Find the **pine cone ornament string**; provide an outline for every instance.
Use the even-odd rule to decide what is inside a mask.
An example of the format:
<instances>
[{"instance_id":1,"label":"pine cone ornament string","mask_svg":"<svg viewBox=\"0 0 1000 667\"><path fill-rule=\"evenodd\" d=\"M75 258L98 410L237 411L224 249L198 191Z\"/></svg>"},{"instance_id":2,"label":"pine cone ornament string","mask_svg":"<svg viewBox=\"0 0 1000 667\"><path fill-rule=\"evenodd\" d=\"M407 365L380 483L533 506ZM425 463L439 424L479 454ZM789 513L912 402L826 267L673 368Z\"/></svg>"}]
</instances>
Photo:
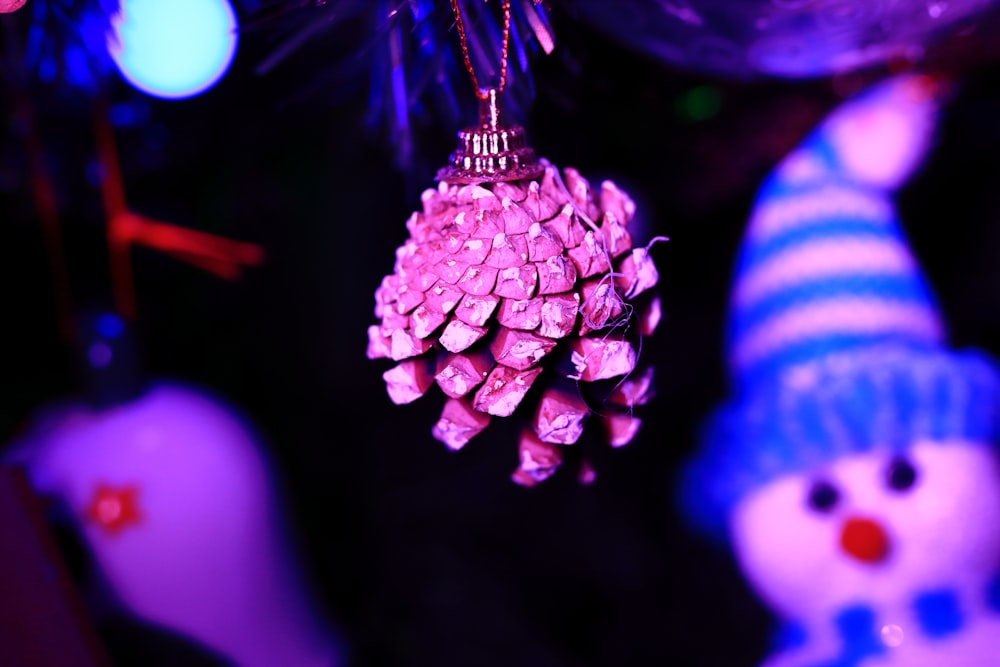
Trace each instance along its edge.
<instances>
[{"instance_id":1,"label":"pine cone ornament string","mask_svg":"<svg viewBox=\"0 0 1000 667\"><path fill-rule=\"evenodd\" d=\"M390 398L397 404L413 402L436 384L448 398L431 433L452 450L461 449L496 417L531 414L519 439L519 464L511 478L529 487L551 476L563 462L563 448L580 440L586 420L595 413L604 425L607 442L617 447L633 439L640 423L631 410L651 395L652 368L637 370L639 341L654 330L659 318L659 301L647 292L659 279L647 247L635 248L627 227L635 212L635 202L608 180L596 192L574 168L561 171L537 156L527 144L523 128L501 124L499 97L505 86L512 24L511 0L502 0L503 27L496 87L481 88L471 58L459 0L451 0L455 24L467 72L480 103L480 124L458 132L458 148L438 175L438 188L424 191L421 208L406 222L410 237L397 249L394 270L375 292L375 314L381 323L369 327L368 358L389 358L399 363L383 374ZM594 480L593 467L582 457L577 477L585 483Z\"/></svg>"},{"instance_id":2,"label":"pine cone ornament string","mask_svg":"<svg viewBox=\"0 0 1000 667\"><path fill-rule=\"evenodd\" d=\"M609 444L620 447L633 439L641 423L632 410L651 396L653 368L637 366L640 339L653 333L660 316L659 300L650 291L659 277L647 247L635 247L628 226L635 213L634 201L609 180L596 190L572 167L561 171L524 148L522 128L505 128L500 124L495 94L485 99L483 125L460 132L459 148L437 186L422 193L422 208L407 220L409 238L397 249L394 269L375 292L377 324L369 327L368 358L387 358L399 363L383 374L389 396L397 404L413 402L436 384L448 398L432 432L435 438L457 451L488 426L491 418L530 414L519 441L519 463L513 481L530 486L551 476L563 461L563 447L577 442L589 417L597 415ZM592 479L593 473L586 461L581 466L580 479Z\"/></svg>"}]
</instances>

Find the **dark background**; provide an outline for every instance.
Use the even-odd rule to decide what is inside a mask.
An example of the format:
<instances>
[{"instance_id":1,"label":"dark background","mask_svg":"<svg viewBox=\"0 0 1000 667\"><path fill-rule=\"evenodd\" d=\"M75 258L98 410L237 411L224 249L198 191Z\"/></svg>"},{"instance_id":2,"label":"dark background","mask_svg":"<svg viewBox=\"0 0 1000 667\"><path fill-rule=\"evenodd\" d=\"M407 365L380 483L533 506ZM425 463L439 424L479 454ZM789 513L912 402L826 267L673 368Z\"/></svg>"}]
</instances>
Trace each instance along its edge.
<instances>
[{"instance_id":1,"label":"dark background","mask_svg":"<svg viewBox=\"0 0 1000 667\"><path fill-rule=\"evenodd\" d=\"M350 648L355 664L367 665L753 665L765 654L771 619L743 583L727 552L692 535L674 511L672 491L679 464L696 444L698 422L726 393L720 339L731 263L756 186L771 167L848 91L885 73L880 70L809 81L730 82L681 72L634 54L557 9L553 11L557 53L534 62L538 95L525 122L537 152L594 180L611 177L636 198L647 233L671 237L655 249L665 320L641 353L657 367L657 395L636 441L615 452L591 443L599 479L581 487L567 469L534 490L508 481L516 462L516 425L499 420L458 454L449 452L429 434L443 400L432 393L408 407L391 405L380 377L387 365L365 359L366 327L374 322L372 294L405 236L404 222L452 146L454 127L426 126L419 164L405 172L395 167L388 142L364 132L365 91L330 98L305 92L331 55L329 46L313 45L265 77L252 71L270 49L265 30L245 35L231 73L212 91L182 103L147 99L148 120L118 132L130 206L152 217L264 245L269 259L238 283L227 283L148 250L134 251L143 368L149 377L179 378L202 386L239 406L259 429L280 481L293 533L317 597ZM935 286L955 344L1000 349L1000 66L990 58L944 50L939 61L961 83L943 113L938 142L924 167L899 195L901 213L915 251ZM72 348L59 339L42 239L15 140L4 135L0 182L0 290L5 316L0 317L0 435L9 440L38 405L82 390ZM71 275L78 304L106 304L109 297L99 195L85 177L93 149L87 114L49 100L39 107L40 128L55 161ZM683 111L686 95L706 85L720 97L718 113L697 121ZM130 631L103 628L111 648L139 664L153 664ZM138 95L115 81L112 99L133 101Z\"/></svg>"}]
</instances>

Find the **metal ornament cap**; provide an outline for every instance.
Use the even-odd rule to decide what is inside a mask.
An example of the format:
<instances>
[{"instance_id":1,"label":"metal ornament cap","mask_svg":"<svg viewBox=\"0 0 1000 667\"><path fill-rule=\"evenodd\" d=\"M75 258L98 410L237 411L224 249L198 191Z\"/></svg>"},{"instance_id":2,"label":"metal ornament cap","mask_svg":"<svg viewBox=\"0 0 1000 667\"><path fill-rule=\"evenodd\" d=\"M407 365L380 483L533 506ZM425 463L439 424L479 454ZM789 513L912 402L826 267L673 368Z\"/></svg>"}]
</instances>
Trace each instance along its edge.
<instances>
[{"instance_id":1,"label":"metal ornament cap","mask_svg":"<svg viewBox=\"0 0 1000 667\"><path fill-rule=\"evenodd\" d=\"M540 178L545 168L538 163L534 150L528 146L524 128L519 126L504 127L501 122L497 88L486 89L481 101L479 127L466 127L458 133L458 148L449 156L449 164L438 171L437 180L451 183L471 183L511 181Z\"/></svg>"}]
</instances>

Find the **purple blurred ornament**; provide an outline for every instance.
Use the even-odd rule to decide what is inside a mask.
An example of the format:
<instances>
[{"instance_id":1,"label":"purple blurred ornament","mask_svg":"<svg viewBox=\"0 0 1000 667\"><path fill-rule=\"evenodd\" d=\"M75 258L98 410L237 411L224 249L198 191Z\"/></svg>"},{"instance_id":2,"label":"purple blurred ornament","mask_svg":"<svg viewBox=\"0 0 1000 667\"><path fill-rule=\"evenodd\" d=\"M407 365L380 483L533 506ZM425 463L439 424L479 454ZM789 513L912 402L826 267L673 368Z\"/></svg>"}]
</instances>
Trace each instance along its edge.
<instances>
[{"instance_id":1,"label":"purple blurred ornament","mask_svg":"<svg viewBox=\"0 0 1000 667\"><path fill-rule=\"evenodd\" d=\"M1000 4L997 0L615 0L571 0L569 10L612 37L667 64L691 70L730 77L747 78L766 76L792 78L811 77L844 72L897 60L918 61L931 44L967 31L988 10L995 10Z\"/></svg>"},{"instance_id":2,"label":"purple blurred ornament","mask_svg":"<svg viewBox=\"0 0 1000 667\"><path fill-rule=\"evenodd\" d=\"M159 383L133 399L104 408L79 400L41 410L12 451L12 460L25 466L37 491L54 498L70 516L96 562L106 595L140 618L181 633L244 667L287 665L326 667L340 663L336 643L313 611L298 578L277 509L278 500L265 457L250 427L226 405L204 392L175 384Z\"/></svg>"}]
</instances>

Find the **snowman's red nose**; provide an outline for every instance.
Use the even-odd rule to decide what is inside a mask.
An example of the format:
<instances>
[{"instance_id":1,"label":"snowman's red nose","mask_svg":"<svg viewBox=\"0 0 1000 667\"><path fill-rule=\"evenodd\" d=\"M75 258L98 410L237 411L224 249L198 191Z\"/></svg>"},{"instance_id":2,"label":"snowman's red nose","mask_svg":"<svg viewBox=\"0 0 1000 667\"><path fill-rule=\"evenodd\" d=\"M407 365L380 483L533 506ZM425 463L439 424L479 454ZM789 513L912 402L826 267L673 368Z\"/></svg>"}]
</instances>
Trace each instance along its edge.
<instances>
[{"instance_id":1,"label":"snowman's red nose","mask_svg":"<svg viewBox=\"0 0 1000 667\"><path fill-rule=\"evenodd\" d=\"M840 540L840 545L847 554L863 562L872 563L880 561L888 554L890 546L889 539L884 528L877 522L871 519L853 517L847 519L842 528Z\"/></svg>"}]
</instances>

